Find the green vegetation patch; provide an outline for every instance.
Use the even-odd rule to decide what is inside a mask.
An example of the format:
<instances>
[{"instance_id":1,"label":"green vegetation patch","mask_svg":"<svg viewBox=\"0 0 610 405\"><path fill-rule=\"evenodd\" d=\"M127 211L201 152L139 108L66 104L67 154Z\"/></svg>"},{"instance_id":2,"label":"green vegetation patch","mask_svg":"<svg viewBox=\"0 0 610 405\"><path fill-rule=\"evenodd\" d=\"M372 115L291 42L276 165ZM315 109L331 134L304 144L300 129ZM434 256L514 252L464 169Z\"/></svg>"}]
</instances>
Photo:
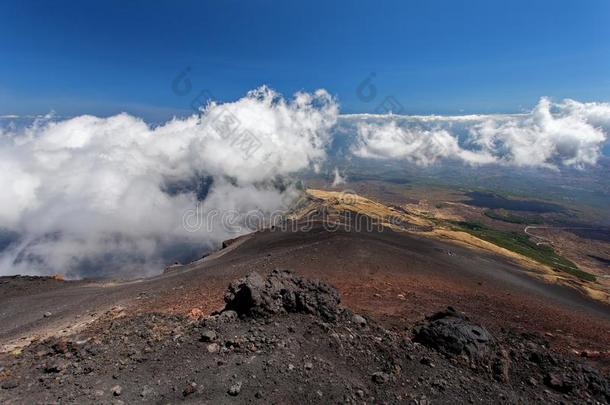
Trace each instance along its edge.
<instances>
[{"instance_id":1,"label":"green vegetation patch","mask_svg":"<svg viewBox=\"0 0 610 405\"><path fill-rule=\"evenodd\" d=\"M596 277L592 274L581 270L577 268L564 268L560 269L557 269L573 275L583 280L588 281L594 282L596 281Z\"/></svg>"},{"instance_id":2,"label":"green vegetation patch","mask_svg":"<svg viewBox=\"0 0 610 405\"><path fill-rule=\"evenodd\" d=\"M586 281L596 281L596 277L592 274L586 272L579 269L576 264L556 253L553 248L547 245L538 245L530 239L528 235L518 232L503 231L491 228L479 223L471 221L452 221L451 223L459 230L464 231L477 237L532 259L538 262L549 266L557 270L565 272Z\"/></svg>"},{"instance_id":3,"label":"green vegetation patch","mask_svg":"<svg viewBox=\"0 0 610 405\"><path fill-rule=\"evenodd\" d=\"M492 219L501 221L509 223L520 224L539 224L543 223L543 217L535 215L522 216L516 215L504 209L489 209L484 211L484 215Z\"/></svg>"}]
</instances>

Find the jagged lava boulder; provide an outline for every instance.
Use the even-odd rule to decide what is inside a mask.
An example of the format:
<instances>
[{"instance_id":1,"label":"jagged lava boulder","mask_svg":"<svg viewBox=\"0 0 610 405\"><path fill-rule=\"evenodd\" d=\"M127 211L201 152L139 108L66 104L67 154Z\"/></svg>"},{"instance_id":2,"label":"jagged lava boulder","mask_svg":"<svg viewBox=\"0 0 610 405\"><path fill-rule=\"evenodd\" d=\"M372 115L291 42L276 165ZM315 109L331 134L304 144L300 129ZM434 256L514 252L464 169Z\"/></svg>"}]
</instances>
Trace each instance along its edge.
<instances>
[{"instance_id":1,"label":"jagged lava boulder","mask_svg":"<svg viewBox=\"0 0 610 405\"><path fill-rule=\"evenodd\" d=\"M488 351L488 346L492 341L492 336L485 328L479 325L472 323L468 318L451 307L448 307L447 310L436 313L428 318L421 324L415 327L414 332L414 341L418 342L435 349L444 354L452 356L459 355L466 355L471 358L483 357Z\"/></svg>"},{"instance_id":2,"label":"jagged lava boulder","mask_svg":"<svg viewBox=\"0 0 610 405\"><path fill-rule=\"evenodd\" d=\"M334 320L337 316L339 297L337 290L333 287L320 281L305 279L283 270L274 270L265 279L257 273L253 272L241 279L230 284L224 298L226 303L225 311L234 311L241 315L253 317L261 317L281 313L306 313L316 315L328 320Z\"/></svg>"}]
</instances>

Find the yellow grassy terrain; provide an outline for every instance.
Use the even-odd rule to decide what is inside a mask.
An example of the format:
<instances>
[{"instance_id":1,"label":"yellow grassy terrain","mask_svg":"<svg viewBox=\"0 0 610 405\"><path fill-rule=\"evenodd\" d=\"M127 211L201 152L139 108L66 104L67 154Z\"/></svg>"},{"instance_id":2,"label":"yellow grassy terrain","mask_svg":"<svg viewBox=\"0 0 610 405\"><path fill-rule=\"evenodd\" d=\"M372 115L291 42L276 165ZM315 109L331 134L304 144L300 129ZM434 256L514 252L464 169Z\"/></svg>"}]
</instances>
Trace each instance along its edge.
<instances>
[{"instance_id":1,"label":"yellow grassy terrain","mask_svg":"<svg viewBox=\"0 0 610 405\"><path fill-rule=\"evenodd\" d=\"M304 211L307 211L324 206L329 213L338 213L347 211L369 217L374 219L386 226L395 229L403 229L391 221L398 219L410 224L422 226L433 226L432 222L420 216L414 215L402 209L397 209L361 196L351 193L308 189L306 192L312 202L304 207ZM304 213L302 211L296 215L298 217Z\"/></svg>"},{"instance_id":2,"label":"yellow grassy terrain","mask_svg":"<svg viewBox=\"0 0 610 405\"><path fill-rule=\"evenodd\" d=\"M369 217L379 224L390 229L403 232L416 233L421 236L442 240L479 250L490 252L504 257L517 263L526 270L528 274L550 283L557 283L577 289L594 299L605 302L610 304L610 286L599 282L585 282L571 275L557 272L550 267L537 262L530 258L496 245L465 232L455 230L443 225L441 220L447 219L442 216L438 217L429 211L423 211L412 205L405 205L401 207L392 207L359 195L350 193L312 189L307 189L304 197L295 208L289 218L295 220L306 218L308 214L315 210L326 212L330 219L340 223L344 218L341 213L348 212Z\"/></svg>"}]
</instances>

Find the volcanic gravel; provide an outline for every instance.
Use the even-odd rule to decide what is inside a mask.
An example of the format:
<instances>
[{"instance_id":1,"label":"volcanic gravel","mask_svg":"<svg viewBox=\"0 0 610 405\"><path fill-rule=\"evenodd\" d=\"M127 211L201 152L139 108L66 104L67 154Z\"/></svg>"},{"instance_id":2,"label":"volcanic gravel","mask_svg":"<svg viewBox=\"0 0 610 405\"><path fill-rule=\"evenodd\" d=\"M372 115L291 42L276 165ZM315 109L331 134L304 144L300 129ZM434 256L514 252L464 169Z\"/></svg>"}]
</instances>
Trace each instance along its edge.
<instances>
[{"instance_id":1,"label":"volcanic gravel","mask_svg":"<svg viewBox=\"0 0 610 405\"><path fill-rule=\"evenodd\" d=\"M387 330L372 320L340 306L335 288L321 282L304 279L285 271L275 271L266 277L254 273L231 284L225 296L225 310L200 319L164 314L127 314L119 310L110 312L82 334L36 342L21 350L0 356L0 402L4 404L23 403L169 403L182 402L219 404L226 403L497 403L565 402L608 403L610 394L608 377L577 361L552 352L543 338L535 334L506 331L493 337L483 326L454 309L444 310L421 321L414 330Z\"/></svg>"}]
</instances>

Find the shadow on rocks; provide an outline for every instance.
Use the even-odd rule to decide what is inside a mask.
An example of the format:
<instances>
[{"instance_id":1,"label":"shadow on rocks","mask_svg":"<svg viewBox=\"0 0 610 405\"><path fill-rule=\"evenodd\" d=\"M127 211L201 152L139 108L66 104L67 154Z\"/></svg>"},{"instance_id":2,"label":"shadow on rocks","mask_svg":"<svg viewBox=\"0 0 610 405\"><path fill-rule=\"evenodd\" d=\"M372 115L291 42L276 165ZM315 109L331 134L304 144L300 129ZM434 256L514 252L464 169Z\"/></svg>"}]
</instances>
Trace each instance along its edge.
<instances>
[{"instance_id":1,"label":"shadow on rocks","mask_svg":"<svg viewBox=\"0 0 610 405\"><path fill-rule=\"evenodd\" d=\"M335 320L338 313L339 296L337 290L333 287L320 281L305 279L283 270L274 270L265 278L255 272L237 281L230 284L224 298L226 305L223 313L233 311L238 315L258 318L283 313L303 313L315 315L329 321Z\"/></svg>"},{"instance_id":2,"label":"shadow on rocks","mask_svg":"<svg viewBox=\"0 0 610 405\"><path fill-rule=\"evenodd\" d=\"M493 339L490 333L483 327L472 322L464 315L450 306L446 310L436 313L414 328L414 341L418 342L426 346L433 348L442 353L450 356L465 355L472 359L485 357L489 351L489 346Z\"/></svg>"}]
</instances>

